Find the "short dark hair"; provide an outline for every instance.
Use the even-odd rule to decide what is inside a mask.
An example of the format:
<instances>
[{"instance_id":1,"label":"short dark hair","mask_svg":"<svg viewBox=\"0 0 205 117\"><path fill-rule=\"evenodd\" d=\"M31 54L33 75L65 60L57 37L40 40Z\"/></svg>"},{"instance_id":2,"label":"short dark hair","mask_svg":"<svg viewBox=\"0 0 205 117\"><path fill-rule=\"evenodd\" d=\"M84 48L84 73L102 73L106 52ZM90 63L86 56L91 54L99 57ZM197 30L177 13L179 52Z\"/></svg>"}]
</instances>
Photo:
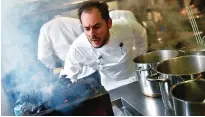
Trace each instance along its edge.
<instances>
[{"instance_id":1,"label":"short dark hair","mask_svg":"<svg viewBox=\"0 0 205 117\"><path fill-rule=\"evenodd\" d=\"M83 22L81 20L81 16L83 11L88 10L91 8L97 8L100 12L103 19L107 22L110 18L109 13L108 6L105 2L93 1L87 1L82 4L82 5L78 10L78 16L81 22Z\"/></svg>"}]
</instances>

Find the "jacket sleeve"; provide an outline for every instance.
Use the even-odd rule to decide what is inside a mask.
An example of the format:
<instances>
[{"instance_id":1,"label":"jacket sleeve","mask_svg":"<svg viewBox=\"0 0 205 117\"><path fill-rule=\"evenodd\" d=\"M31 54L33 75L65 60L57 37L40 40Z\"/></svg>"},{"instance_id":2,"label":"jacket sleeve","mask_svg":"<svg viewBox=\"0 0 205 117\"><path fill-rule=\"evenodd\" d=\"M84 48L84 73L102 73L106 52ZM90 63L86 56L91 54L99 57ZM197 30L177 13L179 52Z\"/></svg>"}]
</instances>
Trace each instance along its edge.
<instances>
[{"instance_id":1,"label":"jacket sleeve","mask_svg":"<svg viewBox=\"0 0 205 117\"><path fill-rule=\"evenodd\" d=\"M60 76L61 77L62 75L66 75L66 77L71 79L72 82L76 81L78 77L78 75L82 73L82 70L83 66L79 59L81 58L79 53L78 52L73 46L73 44L70 48L65 60L64 69L61 71Z\"/></svg>"},{"instance_id":2,"label":"jacket sleeve","mask_svg":"<svg viewBox=\"0 0 205 117\"><path fill-rule=\"evenodd\" d=\"M136 19L134 15L131 11L125 10L113 10L109 12L109 14L112 20L120 19L131 20L135 20L136 22Z\"/></svg>"},{"instance_id":3,"label":"jacket sleeve","mask_svg":"<svg viewBox=\"0 0 205 117\"><path fill-rule=\"evenodd\" d=\"M51 69L58 68L56 67L61 67L62 63L62 61L56 56L52 47L52 43L50 41L47 31L45 24L40 30L38 41L38 60L39 60L47 67Z\"/></svg>"},{"instance_id":4,"label":"jacket sleeve","mask_svg":"<svg viewBox=\"0 0 205 117\"><path fill-rule=\"evenodd\" d=\"M97 70L87 65L84 64L86 63L82 62L86 60L83 60L84 55L81 54L80 50L76 49L75 44L72 45L71 46L65 60L64 70L63 68L62 72L61 70L60 77L66 76L66 78L70 78L72 82L74 82L78 79L80 79L92 74L93 73Z\"/></svg>"}]
</instances>

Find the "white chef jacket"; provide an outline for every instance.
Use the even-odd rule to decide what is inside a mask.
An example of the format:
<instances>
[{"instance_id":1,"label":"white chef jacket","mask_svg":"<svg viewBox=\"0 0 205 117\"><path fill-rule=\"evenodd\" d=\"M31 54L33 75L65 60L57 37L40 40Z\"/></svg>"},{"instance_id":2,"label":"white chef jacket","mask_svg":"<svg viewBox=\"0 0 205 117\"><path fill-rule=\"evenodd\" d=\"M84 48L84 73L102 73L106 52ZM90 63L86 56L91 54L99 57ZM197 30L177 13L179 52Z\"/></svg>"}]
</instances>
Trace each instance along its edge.
<instances>
[{"instance_id":1,"label":"white chef jacket","mask_svg":"<svg viewBox=\"0 0 205 117\"><path fill-rule=\"evenodd\" d=\"M62 61L64 61L70 47L74 40L83 33L83 29L81 24L79 20L74 18L64 17L56 17L56 18L46 23L41 27L39 36L38 45L38 59L47 66L47 67L52 69L57 67L56 65L59 58Z\"/></svg>"},{"instance_id":2,"label":"white chef jacket","mask_svg":"<svg viewBox=\"0 0 205 117\"><path fill-rule=\"evenodd\" d=\"M138 56L144 53L146 53L147 49L147 34L145 29L141 24L137 22L137 20L132 12L127 10L113 10L109 12L109 14L111 18L115 23L119 23L124 22L128 20L128 22L131 22L127 24L135 30L134 36L136 37L138 36L144 39L142 40L132 40L134 41L133 43L135 44L133 48L135 50L135 46L137 48L137 52L138 53L133 54L134 57ZM122 20L117 20L120 19ZM136 52L136 51L133 51L135 52ZM133 24L135 25L132 25Z\"/></svg>"},{"instance_id":3,"label":"white chef jacket","mask_svg":"<svg viewBox=\"0 0 205 117\"><path fill-rule=\"evenodd\" d=\"M113 10L109 12L109 14L111 18L111 19L116 20L114 19L119 19L132 20L136 21L136 19L134 15L131 11L125 10Z\"/></svg>"},{"instance_id":4,"label":"white chef jacket","mask_svg":"<svg viewBox=\"0 0 205 117\"><path fill-rule=\"evenodd\" d=\"M66 76L72 80L70 81L77 81L75 80L85 77L81 75L83 66L89 66L87 70L91 73L96 72L94 71L99 70L101 77L101 82L107 91L108 90L127 84L135 80L134 76L134 64L133 59L138 55L145 53L147 46L147 42L143 38L138 35L138 24L133 21L121 19L116 19L118 20L113 20L113 25L110 31L110 36L109 40L107 44L100 48L93 48L89 41L84 33L79 36L73 43L70 48L67 56L65 62L64 68L61 73L61 75L68 75ZM123 46L120 47L120 43L123 43ZM136 48L133 50L133 46Z\"/></svg>"}]
</instances>

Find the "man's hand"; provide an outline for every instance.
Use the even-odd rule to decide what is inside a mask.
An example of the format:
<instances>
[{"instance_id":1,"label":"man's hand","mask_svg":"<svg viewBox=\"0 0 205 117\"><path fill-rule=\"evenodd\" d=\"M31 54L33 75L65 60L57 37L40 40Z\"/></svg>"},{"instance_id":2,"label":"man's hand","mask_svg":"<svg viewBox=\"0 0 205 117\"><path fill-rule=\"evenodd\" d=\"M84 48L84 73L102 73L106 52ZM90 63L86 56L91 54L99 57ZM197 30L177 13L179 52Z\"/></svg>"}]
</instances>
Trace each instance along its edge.
<instances>
[{"instance_id":1,"label":"man's hand","mask_svg":"<svg viewBox=\"0 0 205 117\"><path fill-rule=\"evenodd\" d=\"M53 70L53 74L59 74L63 68L61 67L59 68L54 68Z\"/></svg>"}]
</instances>

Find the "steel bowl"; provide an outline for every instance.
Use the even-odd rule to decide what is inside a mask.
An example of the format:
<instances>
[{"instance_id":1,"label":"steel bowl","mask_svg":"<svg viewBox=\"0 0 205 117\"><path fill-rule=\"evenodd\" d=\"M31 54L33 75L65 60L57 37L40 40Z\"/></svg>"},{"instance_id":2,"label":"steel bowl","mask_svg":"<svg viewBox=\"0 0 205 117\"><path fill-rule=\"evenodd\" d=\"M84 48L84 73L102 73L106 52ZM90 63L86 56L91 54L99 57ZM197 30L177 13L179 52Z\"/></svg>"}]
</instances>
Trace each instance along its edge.
<instances>
[{"instance_id":1,"label":"steel bowl","mask_svg":"<svg viewBox=\"0 0 205 117\"><path fill-rule=\"evenodd\" d=\"M173 98L174 108L175 115L180 116L205 116L205 80L189 80L175 85L171 87L170 93L172 98Z\"/></svg>"},{"instance_id":2,"label":"steel bowl","mask_svg":"<svg viewBox=\"0 0 205 117\"><path fill-rule=\"evenodd\" d=\"M174 58L160 62L156 67L156 71L158 72L147 77L148 81L159 82L160 86L161 96L162 94L162 99L164 104L168 109L173 110L173 101L170 95L170 92L169 92L172 86L178 83L179 83L190 80L197 79L205 78L205 56L192 55L188 56L183 56Z\"/></svg>"},{"instance_id":3,"label":"steel bowl","mask_svg":"<svg viewBox=\"0 0 205 117\"><path fill-rule=\"evenodd\" d=\"M152 74L155 74L156 72L155 68L158 63L162 61L167 60L171 58L173 58L179 55L179 51L175 50L161 50L157 51L149 52L143 55L139 56L134 59L136 71L136 76L140 85L141 92L146 96L153 97L157 97L161 96L160 88L159 87L159 83L151 82L146 79L146 77Z\"/></svg>"}]
</instances>

